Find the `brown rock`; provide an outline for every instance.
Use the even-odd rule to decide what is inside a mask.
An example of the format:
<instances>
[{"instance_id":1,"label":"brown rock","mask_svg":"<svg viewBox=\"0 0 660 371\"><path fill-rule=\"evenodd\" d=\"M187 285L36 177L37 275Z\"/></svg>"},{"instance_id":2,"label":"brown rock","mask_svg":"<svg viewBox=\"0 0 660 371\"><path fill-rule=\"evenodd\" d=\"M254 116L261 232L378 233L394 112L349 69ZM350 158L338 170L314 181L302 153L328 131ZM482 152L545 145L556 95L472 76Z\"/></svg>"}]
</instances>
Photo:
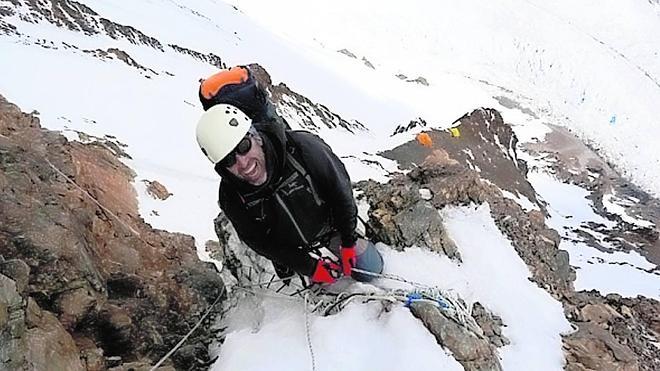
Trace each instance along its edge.
<instances>
[{"instance_id":1,"label":"brown rock","mask_svg":"<svg viewBox=\"0 0 660 371\"><path fill-rule=\"evenodd\" d=\"M30 270L28 265L21 260L17 259L12 259L0 263L0 273L10 278L16 283L16 287L19 293L24 292L27 287L29 280L29 274Z\"/></svg>"},{"instance_id":2,"label":"brown rock","mask_svg":"<svg viewBox=\"0 0 660 371\"><path fill-rule=\"evenodd\" d=\"M77 324L94 306L97 301L96 296L92 295L87 288L80 288L68 291L67 291L59 296L56 301L56 306L59 312L59 319L63 326L68 329L73 329Z\"/></svg>"},{"instance_id":3,"label":"brown rock","mask_svg":"<svg viewBox=\"0 0 660 371\"><path fill-rule=\"evenodd\" d=\"M580 311L581 316L581 320L585 321L589 321L597 324L601 324L609 322L613 317L621 317L614 309L609 306L605 304L586 304Z\"/></svg>"},{"instance_id":4,"label":"brown rock","mask_svg":"<svg viewBox=\"0 0 660 371\"><path fill-rule=\"evenodd\" d=\"M22 113L18 108L0 97L0 226L0 254L7 260L2 262L3 269L11 266L12 275L22 276L17 282L26 282L24 296L34 298L26 308L14 305L19 310L9 315L11 331L13 370L31 362L41 362L40 354L27 352L25 328L48 339L58 336L51 319L56 316L75 338L89 337L96 345L71 358L79 359L86 353L86 363L99 365L98 348L107 356L119 355L128 360L160 358L181 338L215 299L223 285L213 266L199 262L192 237L153 229L139 217L136 194L132 183L134 174L106 147L100 144L71 143L57 133L41 129L37 117ZM193 343L207 342L212 335L209 328L200 328L188 342ZM24 269L10 261L23 262L30 268L27 281ZM39 344L35 349L50 351L49 344ZM45 314L39 308L48 308L56 313ZM77 348L61 343L66 349L78 352ZM175 354L172 358L175 366L179 356ZM57 369L76 369L63 366Z\"/></svg>"},{"instance_id":5,"label":"brown rock","mask_svg":"<svg viewBox=\"0 0 660 371\"><path fill-rule=\"evenodd\" d=\"M30 326L26 334L26 351L27 369L40 370L85 370L79 356L79 351L72 337L66 331L54 315L47 311L41 310L34 300L30 298L28 302L28 322Z\"/></svg>"},{"instance_id":6,"label":"brown rock","mask_svg":"<svg viewBox=\"0 0 660 371\"><path fill-rule=\"evenodd\" d=\"M500 370L502 369L496 352L487 339L480 334L476 334L468 330L467 327L460 325L452 319L448 318L435 306L431 304L422 302L416 302L411 305L411 310L414 316L421 320L428 329L435 337L439 344L451 351L455 359L463 365L466 370Z\"/></svg>"},{"instance_id":7,"label":"brown rock","mask_svg":"<svg viewBox=\"0 0 660 371\"><path fill-rule=\"evenodd\" d=\"M159 182L155 181L143 180L143 181L147 186L147 193L155 199L164 200L168 198L173 195L173 194L168 191L166 187Z\"/></svg>"},{"instance_id":8,"label":"brown rock","mask_svg":"<svg viewBox=\"0 0 660 371\"><path fill-rule=\"evenodd\" d=\"M431 154L426 157L423 162L423 166L441 165L445 166L450 165L457 165L459 162L449 157L449 154L443 149L439 148L432 151Z\"/></svg>"},{"instance_id":9,"label":"brown rock","mask_svg":"<svg viewBox=\"0 0 660 371\"><path fill-rule=\"evenodd\" d=\"M579 323L577 332L570 335L564 339L564 347L568 364L579 364L587 369L600 370L610 370L633 371L639 370L639 366L633 352L627 347L621 344L608 332L595 324L587 323Z\"/></svg>"}]
</instances>

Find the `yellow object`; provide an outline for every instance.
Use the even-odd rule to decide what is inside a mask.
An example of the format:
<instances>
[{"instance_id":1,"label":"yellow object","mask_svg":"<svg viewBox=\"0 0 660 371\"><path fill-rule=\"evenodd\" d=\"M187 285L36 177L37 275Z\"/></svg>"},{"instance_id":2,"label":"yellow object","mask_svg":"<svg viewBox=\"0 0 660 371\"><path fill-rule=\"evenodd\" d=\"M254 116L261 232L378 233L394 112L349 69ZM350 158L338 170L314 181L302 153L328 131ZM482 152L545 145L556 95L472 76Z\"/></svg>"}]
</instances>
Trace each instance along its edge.
<instances>
[{"instance_id":1,"label":"yellow object","mask_svg":"<svg viewBox=\"0 0 660 371\"><path fill-rule=\"evenodd\" d=\"M453 127L455 128L450 128L450 130L452 137L460 137L460 131L458 127Z\"/></svg>"},{"instance_id":2,"label":"yellow object","mask_svg":"<svg viewBox=\"0 0 660 371\"><path fill-rule=\"evenodd\" d=\"M419 133L416 137L417 141L423 146L430 148L433 146L433 142L429 134L425 133Z\"/></svg>"}]
</instances>

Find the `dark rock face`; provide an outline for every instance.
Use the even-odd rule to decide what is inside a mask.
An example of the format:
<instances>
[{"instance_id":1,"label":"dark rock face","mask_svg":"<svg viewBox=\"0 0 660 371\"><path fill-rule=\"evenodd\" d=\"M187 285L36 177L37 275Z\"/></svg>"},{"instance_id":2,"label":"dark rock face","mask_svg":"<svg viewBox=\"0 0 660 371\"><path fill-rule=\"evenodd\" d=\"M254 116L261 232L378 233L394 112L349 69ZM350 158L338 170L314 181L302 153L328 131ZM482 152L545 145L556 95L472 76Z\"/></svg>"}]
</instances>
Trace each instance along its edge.
<instances>
[{"instance_id":1,"label":"dark rock face","mask_svg":"<svg viewBox=\"0 0 660 371\"><path fill-rule=\"evenodd\" d=\"M35 365L35 369L104 369L113 358L115 366L127 362L153 363L175 345L220 293L223 283L213 268L198 261L192 237L154 230L139 217L135 192L131 184L133 174L106 148L97 144L70 143L59 134L41 129L37 117L23 113L15 106L0 97L0 257L0 338L13 340L0 342L0 369L7 367L13 369ZM202 326L188 344L209 343L208 326ZM55 368L41 365L52 365L53 361L42 358L51 351L60 356ZM179 360L176 353L173 358L175 366Z\"/></svg>"},{"instance_id":2,"label":"dark rock face","mask_svg":"<svg viewBox=\"0 0 660 371\"><path fill-rule=\"evenodd\" d=\"M28 10L19 14L21 20L32 23L47 22L59 27L90 36L103 34L117 40L123 39L133 44L146 46L162 52L168 47L179 53L220 68L227 67L218 55L211 53L203 53L181 46L173 44L164 45L157 39L144 33L133 26L120 24L105 18L86 5L72 0L48 0L44 1L30 0L11 0L12 6L16 8L23 6ZM103 50L99 49L82 51L101 59L105 59L115 57L130 66L144 72L147 78L159 74L152 69L142 65L123 50L114 48ZM16 14L15 8L7 6L0 6L0 33L20 35L15 25L2 19ZM52 43L26 40L26 42L34 42L39 44L43 47L56 49L60 47L79 49L77 46L64 43L60 45Z\"/></svg>"},{"instance_id":3,"label":"dark rock face","mask_svg":"<svg viewBox=\"0 0 660 371\"><path fill-rule=\"evenodd\" d=\"M403 184L395 179L389 185L383 185L372 181L359 183L359 187L364 191L371 206L369 223L373 234L372 238L376 239L396 248L401 248L414 245L426 247L455 259L460 259L457 249L453 241L447 237L441 217L435 208L429 202L422 199L418 185L414 183Z\"/></svg>"},{"instance_id":4,"label":"dark rock face","mask_svg":"<svg viewBox=\"0 0 660 371\"><path fill-rule=\"evenodd\" d=\"M502 334L502 329L503 323L501 318L487 311L481 304L477 302L473 305L472 312L472 316L483 331L485 336L489 339L490 343L498 347L510 344L510 342L508 338Z\"/></svg>"},{"instance_id":5,"label":"dark rock face","mask_svg":"<svg viewBox=\"0 0 660 371\"><path fill-rule=\"evenodd\" d=\"M312 102L307 98L291 90L283 82L276 86L272 85L272 81L269 75L262 67L257 64L252 64L248 66L255 75L260 85L266 89L271 95L271 100L281 113L288 111L296 113L301 120L300 123L305 130L316 131L320 129L312 118L315 117L328 128L336 128L340 127L345 129L352 133L367 130L360 122L354 120L351 122L345 120L322 104Z\"/></svg>"},{"instance_id":6,"label":"dark rock face","mask_svg":"<svg viewBox=\"0 0 660 371\"><path fill-rule=\"evenodd\" d=\"M404 133L418 127L425 127L427 126L427 122L423 119L421 118L417 118L419 119L412 120L406 125L398 125L391 135L392 136L399 134Z\"/></svg>"},{"instance_id":7,"label":"dark rock face","mask_svg":"<svg viewBox=\"0 0 660 371\"><path fill-rule=\"evenodd\" d=\"M421 164L436 149L441 149L448 153L449 157L470 168L478 171L481 177L504 189L523 195L533 202L538 204L536 194L526 178L527 169L525 163L517 158L516 147L518 141L510 127L505 125L498 111L491 109L480 109L465 115L456 121L460 136L453 136L450 132L433 130L428 133L433 141L434 146L430 148L419 145L415 142L411 142L382 153L384 157L396 160L405 169L411 168L413 164Z\"/></svg>"}]
</instances>

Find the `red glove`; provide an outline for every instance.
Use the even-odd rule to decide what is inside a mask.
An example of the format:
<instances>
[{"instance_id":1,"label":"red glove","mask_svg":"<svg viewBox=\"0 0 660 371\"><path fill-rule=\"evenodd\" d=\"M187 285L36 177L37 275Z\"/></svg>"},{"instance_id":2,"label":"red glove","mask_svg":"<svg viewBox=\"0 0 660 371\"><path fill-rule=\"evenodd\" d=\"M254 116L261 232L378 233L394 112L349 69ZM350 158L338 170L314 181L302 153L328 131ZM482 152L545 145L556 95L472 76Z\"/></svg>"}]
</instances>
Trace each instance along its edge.
<instances>
[{"instance_id":1,"label":"red glove","mask_svg":"<svg viewBox=\"0 0 660 371\"><path fill-rule=\"evenodd\" d=\"M315 270L310 280L315 283L326 283L330 284L335 282L341 275L341 267L327 258L322 258L317 261L317 265Z\"/></svg>"},{"instance_id":2,"label":"red glove","mask_svg":"<svg viewBox=\"0 0 660 371\"><path fill-rule=\"evenodd\" d=\"M355 244L351 245L353 246L345 247L343 246L340 248L341 262L343 270L343 274L347 276L351 276L352 272L352 268L354 268L356 264L357 259L355 249Z\"/></svg>"}]
</instances>

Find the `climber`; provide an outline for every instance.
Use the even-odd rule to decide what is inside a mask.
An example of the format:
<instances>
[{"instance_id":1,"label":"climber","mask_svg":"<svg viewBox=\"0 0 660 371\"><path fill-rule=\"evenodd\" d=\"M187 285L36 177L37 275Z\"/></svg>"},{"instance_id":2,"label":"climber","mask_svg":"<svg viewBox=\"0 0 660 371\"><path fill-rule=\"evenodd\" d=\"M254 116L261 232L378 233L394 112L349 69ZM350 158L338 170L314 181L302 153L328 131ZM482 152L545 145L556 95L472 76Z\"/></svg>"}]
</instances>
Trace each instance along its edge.
<instances>
[{"instance_id":1,"label":"climber","mask_svg":"<svg viewBox=\"0 0 660 371\"><path fill-rule=\"evenodd\" d=\"M219 193L219 205L236 230L240 239L256 252L272 261L277 275L284 280L296 273L309 277L313 283L333 283L342 275L368 282L373 276L352 271L353 267L378 273L382 272L382 258L371 242L356 237L356 208L349 176L341 161L321 138L309 132L286 130L284 126L252 120L236 106L220 103L209 108L202 116L197 126L197 140L203 152L214 165L216 172L222 177ZM319 255L322 246L334 253L335 257Z\"/></svg>"}]
</instances>

